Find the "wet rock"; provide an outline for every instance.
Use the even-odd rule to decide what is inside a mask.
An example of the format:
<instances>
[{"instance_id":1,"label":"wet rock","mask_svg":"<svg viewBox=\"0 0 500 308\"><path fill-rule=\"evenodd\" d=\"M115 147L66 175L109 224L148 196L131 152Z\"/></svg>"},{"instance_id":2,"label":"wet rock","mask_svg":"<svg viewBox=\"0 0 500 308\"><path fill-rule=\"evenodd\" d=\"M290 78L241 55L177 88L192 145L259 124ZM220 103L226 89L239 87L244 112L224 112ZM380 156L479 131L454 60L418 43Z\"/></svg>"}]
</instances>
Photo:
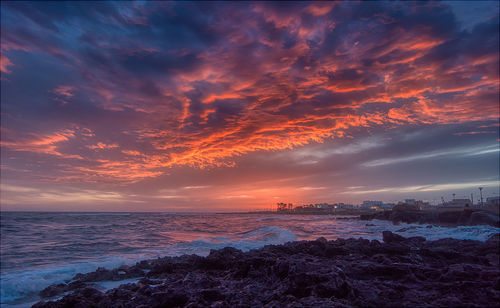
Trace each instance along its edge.
<instances>
[{"instance_id":1,"label":"wet rock","mask_svg":"<svg viewBox=\"0 0 500 308\"><path fill-rule=\"evenodd\" d=\"M63 293L69 290L68 286L65 284L61 284L63 283L59 284L52 285L46 288L39 292L40 297L42 298L46 298L55 296Z\"/></svg>"},{"instance_id":2,"label":"wet rock","mask_svg":"<svg viewBox=\"0 0 500 308\"><path fill-rule=\"evenodd\" d=\"M489 243L494 243L499 244L500 242L500 233L497 233L493 235L486 241Z\"/></svg>"},{"instance_id":3,"label":"wet rock","mask_svg":"<svg viewBox=\"0 0 500 308\"><path fill-rule=\"evenodd\" d=\"M75 275L76 280L68 284L53 285L43 291L45 296L70 292L58 301L36 303L35 308L58 307L417 307L447 307L455 305L462 307L496 307L500 299L500 278L498 246L498 235L485 243L468 240L444 239L436 241L427 241L421 237L405 238L391 232L383 232L383 242L360 239L338 239L330 242L323 238L313 241L290 242L283 245L270 245L260 249L245 252L232 248L211 251L207 257L183 256L144 261L132 266L113 270L99 269L92 273ZM131 275L138 272L145 273L140 281L122 285L105 293L88 286L97 281Z\"/></svg>"},{"instance_id":4,"label":"wet rock","mask_svg":"<svg viewBox=\"0 0 500 308\"><path fill-rule=\"evenodd\" d=\"M437 225L489 225L497 227L500 227L500 217L497 213L489 212L485 210L468 208L457 210L449 209L440 211L436 210L420 210L416 207L407 205L397 205L391 210L387 210L380 212L368 214L361 214L359 218L361 220L369 220L376 219L392 221L396 226L402 223L439 224ZM371 226L371 224L366 224L366 226ZM426 227L430 228L433 226L428 226Z\"/></svg>"},{"instance_id":5,"label":"wet rock","mask_svg":"<svg viewBox=\"0 0 500 308\"><path fill-rule=\"evenodd\" d=\"M376 218L376 214L361 214L360 216L360 220L371 220L375 218Z\"/></svg>"},{"instance_id":6,"label":"wet rock","mask_svg":"<svg viewBox=\"0 0 500 308\"><path fill-rule=\"evenodd\" d=\"M469 223L471 215L474 211L470 209L464 209L460 215L457 222L458 224L465 225Z\"/></svg>"},{"instance_id":7,"label":"wet rock","mask_svg":"<svg viewBox=\"0 0 500 308\"><path fill-rule=\"evenodd\" d=\"M474 225L489 225L493 226L500 227L500 217L497 215L483 211L476 211L471 214L470 219L470 223Z\"/></svg>"},{"instance_id":8,"label":"wet rock","mask_svg":"<svg viewBox=\"0 0 500 308\"><path fill-rule=\"evenodd\" d=\"M208 302L213 302L223 300L225 297L219 290L215 289L206 289L199 292L202 298Z\"/></svg>"},{"instance_id":9,"label":"wet rock","mask_svg":"<svg viewBox=\"0 0 500 308\"><path fill-rule=\"evenodd\" d=\"M383 231L383 241L386 243L400 242L405 241L405 239L404 237L397 234L393 233L389 231Z\"/></svg>"},{"instance_id":10,"label":"wet rock","mask_svg":"<svg viewBox=\"0 0 500 308\"><path fill-rule=\"evenodd\" d=\"M462 211L446 211L438 214L438 220L440 223L457 224L459 220L462 215Z\"/></svg>"},{"instance_id":11,"label":"wet rock","mask_svg":"<svg viewBox=\"0 0 500 308\"><path fill-rule=\"evenodd\" d=\"M417 211L411 211L393 210L393 211L390 217L390 220L394 222L414 223L419 221L420 219L420 213Z\"/></svg>"},{"instance_id":12,"label":"wet rock","mask_svg":"<svg viewBox=\"0 0 500 308\"><path fill-rule=\"evenodd\" d=\"M190 298L187 295L180 292L162 292L160 293L156 293L151 296L154 298L157 304L153 306L155 307L184 307Z\"/></svg>"},{"instance_id":13,"label":"wet rock","mask_svg":"<svg viewBox=\"0 0 500 308\"><path fill-rule=\"evenodd\" d=\"M316 239L316 242L320 244L324 247L328 242L329 241L325 238L323 237L319 237L321 238Z\"/></svg>"},{"instance_id":14,"label":"wet rock","mask_svg":"<svg viewBox=\"0 0 500 308\"><path fill-rule=\"evenodd\" d=\"M76 280L78 281L73 281L69 283L68 284L68 288L69 290L73 290L82 288L86 287L86 283L80 280Z\"/></svg>"}]
</instances>

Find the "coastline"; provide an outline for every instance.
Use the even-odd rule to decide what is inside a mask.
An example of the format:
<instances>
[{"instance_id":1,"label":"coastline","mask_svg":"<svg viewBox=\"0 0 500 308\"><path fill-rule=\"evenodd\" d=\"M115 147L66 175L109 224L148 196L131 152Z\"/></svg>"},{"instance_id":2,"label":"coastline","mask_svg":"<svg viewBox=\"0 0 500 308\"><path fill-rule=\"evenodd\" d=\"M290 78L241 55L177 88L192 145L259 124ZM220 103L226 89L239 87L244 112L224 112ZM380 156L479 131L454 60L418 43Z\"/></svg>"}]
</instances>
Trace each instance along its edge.
<instances>
[{"instance_id":1,"label":"coastline","mask_svg":"<svg viewBox=\"0 0 500 308\"><path fill-rule=\"evenodd\" d=\"M390 221L395 224L402 223L408 223L431 224L442 226L460 226L483 225L487 225L495 227L500 227L500 216L498 208L479 208L475 207L467 208L443 208L420 210L405 206L401 207L396 207L391 210L362 214L358 217L362 220L368 220L376 219Z\"/></svg>"},{"instance_id":2,"label":"coastline","mask_svg":"<svg viewBox=\"0 0 500 308\"><path fill-rule=\"evenodd\" d=\"M438 306L446 307L467 306L495 307L500 300L499 233L484 242L469 240L443 239L429 242L422 237L404 238L386 230L383 234L383 241L361 239L339 239L331 241L321 238L314 241L297 241L279 245L270 245L246 252L227 247L219 250L212 250L208 256L185 255L178 257L168 257L142 261L133 266L124 266L116 269L108 270L101 268L88 274L77 274L70 282L50 286L39 293L46 301L37 303L32 307L63 307L78 305L82 307L107 307L111 305L129 307L161 307L165 306L194 307L204 306L221 307L292 307L301 306L330 307L383 307ZM134 278L139 282L125 284L104 292L96 287L96 283L101 281L117 281Z\"/></svg>"},{"instance_id":3,"label":"coastline","mask_svg":"<svg viewBox=\"0 0 500 308\"><path fill-rule=\"evenodd\" d=\"M391 209L379 210L355 209L344 209L332 211L327 211L320 209L313 209L310 211L303 211L297 212L285 210L286 211L265 211L247 212L244 214L275 215L294 215L317 216L332 216L338 219L358 219L368 221L374 219L390 221L395 224L404 223L408 223L431 224L439 226L460 226L483 225L489 225L495 227L500 227L500 208L496 207L441 207L420 209L416 207L404 205L400 206L398 205Z\"/></svg>"}]
</instances>

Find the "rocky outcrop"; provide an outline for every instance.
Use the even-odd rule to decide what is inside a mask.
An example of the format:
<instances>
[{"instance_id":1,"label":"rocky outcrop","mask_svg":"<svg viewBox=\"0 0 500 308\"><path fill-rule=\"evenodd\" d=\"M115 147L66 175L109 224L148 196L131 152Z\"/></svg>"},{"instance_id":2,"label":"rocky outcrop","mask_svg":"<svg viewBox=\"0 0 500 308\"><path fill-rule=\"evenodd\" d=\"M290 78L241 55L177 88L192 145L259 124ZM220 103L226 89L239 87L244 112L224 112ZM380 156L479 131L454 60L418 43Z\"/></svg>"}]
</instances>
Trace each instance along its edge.
<instances>
[{"instance_id":1,"label":"rocky outcrop","mask_svg":"<svg viewBox=\"0 0 500 308\"><path fill-rule=\"evenodd\" d=\"M500 217L491 213L483 212L472 212L470 216L470 220L471 224L477 225L482 224L488 225L499 226L500 222Z\"/></svg>"},{"instance_id":2,"label":"rocky outcrop","mask_svg":"<svg viewBox=\"0 0 500 308\"><path fill-rule=\"evenodd\" d=\"M207 258L194 255L142 261L133 266L114 270L99 269L92 273L76 275L71 283L54 285L41 292L40 296L53 296L61 292L70 292L58 301L41 301L33 306L37 308L60 307L431 307L497 307L500 300L500 271L498 267L498 235L488 242L448 239L428 242L422 237L405 238L387 231L383 235L383 242L360 239L339 239L331 242L323 238L314 241L290 242L279 246L270 245L260 249L246 252L231 248L211 251ZM107 280L120 280L124 277L143 277L136 283L129 283L105 292L99 291L92 282Z\"/></svg>"},{"instance_id":3,"label":"rocky outcrop","mask_svg":"<svg viewBox=\"0 0 500 308\"><path fill-rule=\"evenodd\" d=\"M500 218L498 214L479 209L447 210L443 211L429 210L422 210L400 207L394 207L394 209L381 212L360 215L360 220L373 220L371 219L388 220L396 224L401 222L406 223L425 223L447 225L489 225L497 227L500 227Z\"/></svg>"}]
</instances>

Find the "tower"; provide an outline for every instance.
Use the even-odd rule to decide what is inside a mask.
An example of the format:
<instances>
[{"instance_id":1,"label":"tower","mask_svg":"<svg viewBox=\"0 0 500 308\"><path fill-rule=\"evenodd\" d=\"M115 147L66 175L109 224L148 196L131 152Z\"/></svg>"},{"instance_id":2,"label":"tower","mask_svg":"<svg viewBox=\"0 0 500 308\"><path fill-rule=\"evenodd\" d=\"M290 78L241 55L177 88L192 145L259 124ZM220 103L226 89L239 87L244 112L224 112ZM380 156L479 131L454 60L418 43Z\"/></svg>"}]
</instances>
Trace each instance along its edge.
<instances>
[{"instance_id":1,"label":"tower","mask_svg":"<svg viewBox=\"0 0 500 308\"><path fill-rule=\"evenodd\" d=\"M480 190L480 198L481 208L483 205L483 200L482 191L483 187L479 187L478 189Z\"/></svg>"}]
</instances>

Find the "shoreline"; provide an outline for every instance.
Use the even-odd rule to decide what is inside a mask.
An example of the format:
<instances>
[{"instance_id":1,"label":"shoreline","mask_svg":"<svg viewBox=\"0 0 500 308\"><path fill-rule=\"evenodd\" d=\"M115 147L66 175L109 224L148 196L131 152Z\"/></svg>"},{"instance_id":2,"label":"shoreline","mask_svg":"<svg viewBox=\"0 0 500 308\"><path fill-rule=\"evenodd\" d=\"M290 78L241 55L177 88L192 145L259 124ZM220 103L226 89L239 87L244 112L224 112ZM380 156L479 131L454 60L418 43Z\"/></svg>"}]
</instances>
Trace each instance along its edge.
<instances>
[{"instance_id":1,"label":"shoreline","mask_svg":"<svg viewBox=\"0 0 500 308\"><path fill-rule=\"evenodd\" d=\"M70 282L50 286L40 292L40 296L47 301L36 303L33 308L78 306L83 307L106 307L122 304L126 307L160 307L164 306L195 307L204 306L227 307L285 307L289 306L342 307L469 306L494 307L500 302L499 233L484 242L468 240L443 239L429 242L422 237L406 238L388 231L383 231L383 241L360 239L339 239L331 241L321 238L314 241L297 241L279 245L270 245L246 252L227 247L219 250L212 250L208 256L185 255L178 257L168 257L141 261L132 266L124 266L110 270L100 268L93 272L85 274L77 274ZM133 278L140 279L135 283L129 283L101 293L94 283L101 281L118 281ZM63 296L55 302L48 300Z\"/></svg>"},{"instance_id":2,"label":"shoreline","mask_svg":"<svg viewBox=\"0 0 500 308\"><path fill-rule=\"evenodd\" d=\"M337 219L358 219L368 221L375 219L381 220L390 221L394 224L405 223L432 224L436 226L454 227L461 226L487 225L500 228L500 209L497 207L464 207L456 208L448 207L419 209L411 206L396 206L392 209L378 210L380 211L361 209L354 209L342 210L331 212L321 210L296 212L292 211L283 211L279 212L275 211L247 212L244 214L256 214L302 216L331 216Z\"/></svg>"},{"instance_id":3,"label":"shoreline","mask_svg":"<svg viewBox=\"0 0 500 308\"><path fill-rule=\"evenodd\" d=\"M416 210L409 207L395 207L394 209L390 210L360 215L359 219L368 221L375 219L390 221L395 224L402 223L408 223L431 224L442 226L462 226L485 225L496 227L500 227L500 217L498 209L478 208L449 208L422 210Z\"/></svg>"}]
</instances>

